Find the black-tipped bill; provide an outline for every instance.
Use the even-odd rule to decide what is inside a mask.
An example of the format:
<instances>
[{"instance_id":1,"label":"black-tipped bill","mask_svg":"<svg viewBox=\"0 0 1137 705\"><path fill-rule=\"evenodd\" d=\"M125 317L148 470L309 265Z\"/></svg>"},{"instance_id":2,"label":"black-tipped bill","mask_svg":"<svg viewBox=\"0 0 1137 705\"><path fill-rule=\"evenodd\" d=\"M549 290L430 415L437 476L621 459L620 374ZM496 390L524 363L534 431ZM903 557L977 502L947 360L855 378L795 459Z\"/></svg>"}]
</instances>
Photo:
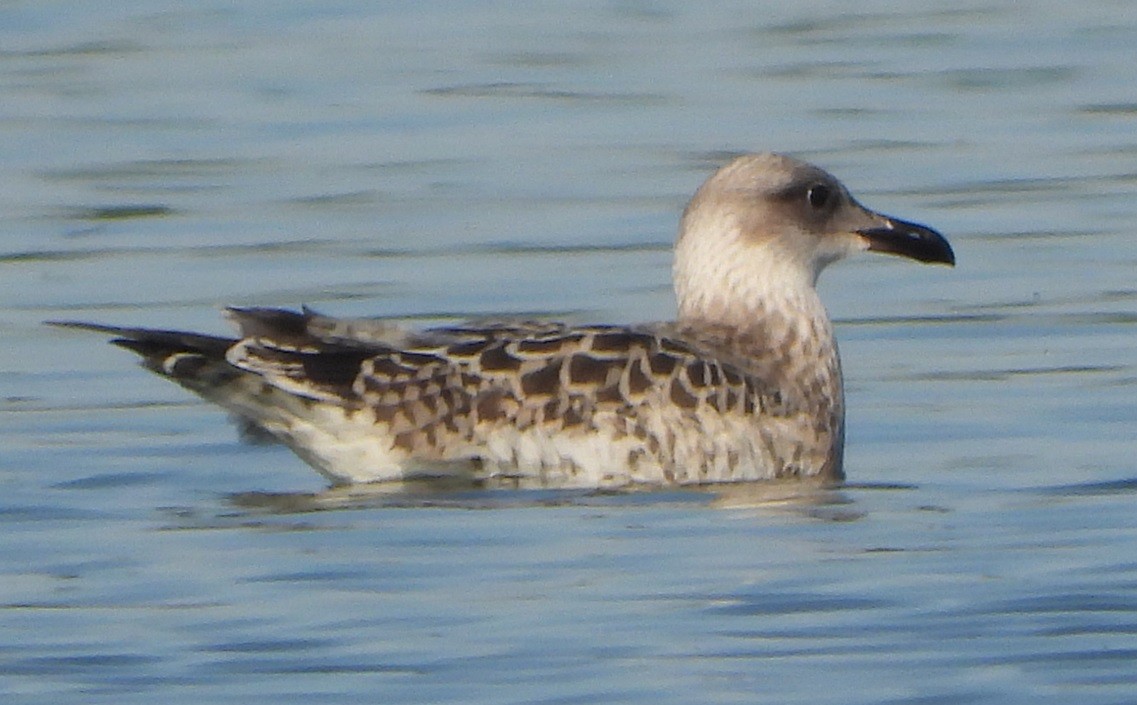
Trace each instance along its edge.
<instances>
[{"instance_id":1,"label":"black-tipped bill","mask_svg":"<svg viewBox=\"0 0 1137 705\"><path fill-rule=\"evenodd\" d=\"M927 263L942 263L953 267L955 263L954 252L946 239L938 232L925 226L885 216L886 225L859 230L858 233L866 238L869 244L868 249L872 251L903 256Z\"/></svg>"}]
</instances>

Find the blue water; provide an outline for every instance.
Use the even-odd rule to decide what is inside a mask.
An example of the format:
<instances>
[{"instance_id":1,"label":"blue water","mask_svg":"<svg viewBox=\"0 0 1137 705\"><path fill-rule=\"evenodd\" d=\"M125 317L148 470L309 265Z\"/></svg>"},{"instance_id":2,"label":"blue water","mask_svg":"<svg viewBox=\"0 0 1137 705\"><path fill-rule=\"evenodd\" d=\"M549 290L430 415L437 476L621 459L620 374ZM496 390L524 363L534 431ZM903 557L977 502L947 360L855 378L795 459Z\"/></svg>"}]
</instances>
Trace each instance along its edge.
<instances>
[{"instance_id":1,"label":"blue water","mask_svg":"<svg viewBox=\"0 0 1137 705\"><path fill-rule=\"evenodd\" d=\"M836 4L625 2L528 5L476 2L374 7L352 2L196 3L8 3L0 7L0 602L0 690L5 703L963 703L1137 703L1137 467L1134 462L1137 415L1137 93L1137 8L1126 1ZM729 153L767 149L789 152L833 170L867 206L940 228L957 249L955 270L867 256L834 267L821 282L842 346L849 395L848 486L829 491L787 486L622 494L486 491L434 485L333 491L283 448L243 444L221 413L134 366L129 356L96 338L42 327L52 317L224 331L218 308L226 304L312 306L332 314L398 316L417 324L504 311L603 323L671 317L670 246L684 200Z\"/></svg>"}]
</instances>

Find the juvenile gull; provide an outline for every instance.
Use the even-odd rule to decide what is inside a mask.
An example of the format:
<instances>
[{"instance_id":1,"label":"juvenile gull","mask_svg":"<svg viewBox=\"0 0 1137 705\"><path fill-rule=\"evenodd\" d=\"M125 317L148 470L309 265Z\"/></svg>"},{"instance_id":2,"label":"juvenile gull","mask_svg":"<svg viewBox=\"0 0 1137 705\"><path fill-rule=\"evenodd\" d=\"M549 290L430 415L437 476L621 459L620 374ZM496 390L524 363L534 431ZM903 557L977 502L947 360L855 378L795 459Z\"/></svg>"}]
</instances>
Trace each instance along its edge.
<instances>
[{"instance_id":1,"label":"juvenile gull","mask_svg":"<svg viewBox=\"0 0 1137 705\"><path fill-rule=\"evenodd\" d=\"M814 286L826 265L862 250L896 254L924 262L955 264L951 247L937 231L864 209L827 171L786 156L766 153L739 157L708 178L682 213L673 269L679 316L675 322L626 326L580 326L534 322L455 326L413 331L374 319L334 319L304 310L233 308L227 314L241 332L237 340L191 333L72 322L57 323L112 334L116 344L140 354L145 367L176 382L282 441L334 483L341 485L465 471L480 479L553 487L612 487L636 484L691 484L803 477L836 480L843 478L844 404L841 369L831 324Z\"/></svg>"}]
</instances>

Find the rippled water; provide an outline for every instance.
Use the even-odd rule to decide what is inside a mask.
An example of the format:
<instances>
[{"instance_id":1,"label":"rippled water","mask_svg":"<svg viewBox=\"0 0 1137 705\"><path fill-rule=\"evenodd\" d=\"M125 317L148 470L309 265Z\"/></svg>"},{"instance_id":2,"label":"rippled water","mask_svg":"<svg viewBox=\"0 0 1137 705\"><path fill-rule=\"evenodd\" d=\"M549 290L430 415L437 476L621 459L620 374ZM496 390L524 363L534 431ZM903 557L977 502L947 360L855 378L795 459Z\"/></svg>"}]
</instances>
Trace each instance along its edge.
<instances>
[{"instance_id":1,"label":"rippled water","mask_svg":"<svg viewBox=\"0 0 1137 705\"><path fill-rule=\"evenodd\" d=\"M1135 523L1137 188L1137 11L1130 2L832 3L808 9L780 3L628 2L527 6L475 2L381 7L346 2L206 3L7 3L0 7L0 262L0 690L6 703L394 702L857 703L1051 702L1122 703L1137 701L1137 529ZM822 286L842 340L850 407L846 487L820 491L794 485L630 494L484 491L429 485L333 492L283 448L243 444L221 414L141 370L100 340L39 325L59 317L222 331L220 304L311 305L337 315L393 315L426 322L496 312L543 314L596 322L670 317L669 246L686 197L728 153L762 149L788 151L834 170L866 204L947 232L960 258L955 271L866 256L827 271Z\"/></svg>"}]
</instances>

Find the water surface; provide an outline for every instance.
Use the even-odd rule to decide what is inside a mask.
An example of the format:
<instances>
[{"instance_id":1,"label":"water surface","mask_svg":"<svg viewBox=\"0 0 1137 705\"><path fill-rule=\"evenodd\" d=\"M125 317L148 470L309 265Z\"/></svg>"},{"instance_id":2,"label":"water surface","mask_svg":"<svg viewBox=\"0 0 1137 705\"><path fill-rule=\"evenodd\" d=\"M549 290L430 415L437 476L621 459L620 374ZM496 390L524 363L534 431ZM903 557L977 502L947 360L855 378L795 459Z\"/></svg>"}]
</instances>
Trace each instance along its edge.
<instances>
[{"instance_id":1,"label":"water surface","mask_svg":"<svg viewBox=\"0 0 1137 705\"><path fill-rule=\"evenodd\" d=\"M805 9L774 3L605 2L527 7L483 2L380 8L354 3L208 3L186 7L154 0L138 3L8 3L0 13L0 468L0 689L8 703L394 702L585 703L1123 703L1137 700L1137 534L1133 522L1137 236L1137 102L1133 90L1137 13L1128 3L866 3ZM243 444L222 414L134 366L128 356L95 338L42 327L43 319L68 318L222 331L220 305L310 305L334 315L394 315L420 324L505 311L597 322L669 318L669 249L684 200L731 153L763 149L786 151L829 167L870 207L939 227L957 247L955 271L866 256L828 271L821 285L841 339L849 395L848 486L827 490L791 486L619 494L491 491L441 485L334 492L283 448Z\"/></svg>"}]
</instances>

